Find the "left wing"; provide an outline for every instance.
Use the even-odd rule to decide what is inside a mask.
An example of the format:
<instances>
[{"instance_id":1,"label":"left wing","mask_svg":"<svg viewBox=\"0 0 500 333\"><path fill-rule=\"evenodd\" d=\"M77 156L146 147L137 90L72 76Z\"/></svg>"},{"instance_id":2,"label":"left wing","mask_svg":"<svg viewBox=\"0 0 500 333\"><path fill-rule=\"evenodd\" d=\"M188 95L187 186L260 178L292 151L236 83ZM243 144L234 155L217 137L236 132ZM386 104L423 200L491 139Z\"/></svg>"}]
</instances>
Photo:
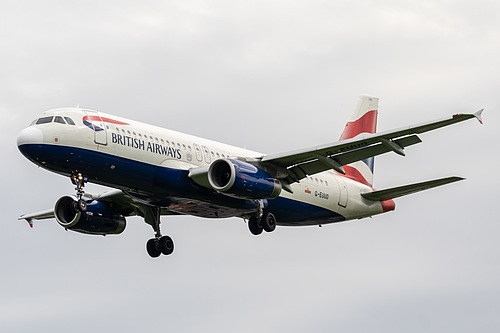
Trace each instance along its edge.
<instances>
[{"instance_id":1,"label":"left wing","mask_svg":"<svg viewBox=\"0 0 500 333\"><path fill-rule=\"evenodd\" d=\"M83 196L91 201L95 200L106 204L116 212L126 217L138 215L144 218L147 205L140 200L131 195L129 195L121 190L117 189L112 189L114 190L107 191L101 194L97 195L86 193ZM55 218L54 209L34 213L21 215L17 220L25 220L29 223L30 227L33 227L33 220L42 220ZM176 215L177 213L170 211L163 207L160 211L160 215Z\"/></svg>"},{"instance_id":2,"label":"left wing","mask_svg":"<svg viewBox=\"0 0 500 333\"><path fill-rule=\"evenodd\" d=\"M345 171L341 166L392 151L400 155L404 155L404 148L421 142L421 139L416 135L473 118L477 119L482 123L481 116L483 109L473 114L456 114L449 118L385 132L363 135L354 139L345 140L334 143L286 153L263 156L260 163L267 167L277 170L278 178L280 178L289 184L299 181L309 175L332 169L344 175Z\"/></svg>"},{"instance_id":3,"label":"left wing","mask_svg":"<svg viewBox=\"0 0 500 333\"><path fill-rule=\"evenodd\" d=\"M44 211L30 214L24 214L19 217L18 220L26 220L29 224L32 229L33 225L33 220L40 220L53 218L55 217L54 210L48 210Z\"/></svg>"}]
</instances>

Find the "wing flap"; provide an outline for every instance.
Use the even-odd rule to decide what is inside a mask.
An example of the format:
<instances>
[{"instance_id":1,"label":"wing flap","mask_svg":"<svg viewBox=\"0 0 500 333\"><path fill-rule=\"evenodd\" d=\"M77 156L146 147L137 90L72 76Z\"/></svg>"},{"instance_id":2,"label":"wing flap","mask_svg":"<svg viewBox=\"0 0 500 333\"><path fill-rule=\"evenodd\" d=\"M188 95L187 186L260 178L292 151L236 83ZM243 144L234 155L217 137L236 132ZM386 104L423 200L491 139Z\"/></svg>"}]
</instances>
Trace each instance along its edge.
<instances>
[{"instance_id":1,"label":"wing flap","mask_svg":"<svg viewBox=\"0 0 500 333\"><path fill-rule=\"evenodd\" d=\"M380 190L375 191L361 194L363 198L373 201L382 201L396 198L418 192L440 186L454 182L459 181L465 178L453 176L455 177L450 177L417 183L397 187L388 189Z\"/></svg>"},{"instance_id":2,"label":"wing flap","mask_svg":"<svg viewBox=\"0 0 500 333\"><path fill-rule=\"evenodd\" d=\"M340 166L350 164L350 163L389 152L393 150L388 145L381 143L370 146L340 153L326 158L331 160ZM311 175L328 170L333 169L343 174L341 167L335 169L332 164L324 161L324 158L317 158L315 159L292 167L287 171L291 171L298 177L292 177L297 181L306 177L304 174ZM392 141L400 147L407 147L421 142L420 138L416 135L412 135L404 138ZM298 176L302 174L302 178Z\"/></svg>"}]
</instances>

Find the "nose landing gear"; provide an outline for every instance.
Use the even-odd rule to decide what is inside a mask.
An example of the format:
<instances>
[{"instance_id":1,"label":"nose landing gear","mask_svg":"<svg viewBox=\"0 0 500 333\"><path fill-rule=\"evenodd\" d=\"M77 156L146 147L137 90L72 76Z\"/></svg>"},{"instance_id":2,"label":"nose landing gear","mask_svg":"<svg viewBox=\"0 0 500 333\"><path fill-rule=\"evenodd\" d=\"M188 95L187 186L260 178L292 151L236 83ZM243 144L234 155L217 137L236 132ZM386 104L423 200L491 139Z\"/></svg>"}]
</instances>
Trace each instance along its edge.
<instances>
[{"instance_id":1,"label":"nose landing gear","mask_svg":"<svg viewBox=\"0 0 500 333\"><path fill-rule=\"evenodd\" d=\"M78 173L74 172L71 177L71 180L74 185L76 185L76 189L75 187L76 192L77 200L74 204L74 208L76 211L85 212L87 209L87 203L83 198L83 197L85 193L84 188L86 181L87 183L87 178L85 177L80 173Z\"/></svg>"}]
</instances>

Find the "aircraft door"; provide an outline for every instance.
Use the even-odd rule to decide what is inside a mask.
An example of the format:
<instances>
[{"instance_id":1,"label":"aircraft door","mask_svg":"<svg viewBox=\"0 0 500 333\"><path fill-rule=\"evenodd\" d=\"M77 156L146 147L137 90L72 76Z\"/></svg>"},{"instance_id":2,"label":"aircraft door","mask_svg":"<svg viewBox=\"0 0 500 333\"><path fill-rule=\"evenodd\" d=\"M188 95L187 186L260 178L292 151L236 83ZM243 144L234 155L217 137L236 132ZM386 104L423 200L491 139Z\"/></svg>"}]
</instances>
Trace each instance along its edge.
<instances>
[{"instance_id":1,"label":"aircraft door","mask_svg":"<svg viewBox=\"0 0 500 333\"><path fill-rule=\"evenodd\" d=\"M338 205L345 208L347 207L348 197L348 193L347 186L343 177L339 176L338 176L334 178L336 178L339 189L339 198Z\"/></svg>"},{"instance_id":2,"label":"aircraft door","mask_svg":"<svg viewBox=\"0 0 500 333\"><path fill-rule=\"evenodd\" d=\"M203 160L202 152L200 146L197 144L193 144L195 151L197 160L200 162L204 161Z\"/></svg>"},{"instance_id":3,"label":"aircraft door","mask_svg":"<svg viewBox=\"0 0 500 333\"><path fill-rule=\"evenodd\" d=\"M94 131L94 143L102 145L107 145L107 131L106 126L103 121L98 112L86 111L85 110L86 116L83 122Z\"/></svg>"}]
</instances>

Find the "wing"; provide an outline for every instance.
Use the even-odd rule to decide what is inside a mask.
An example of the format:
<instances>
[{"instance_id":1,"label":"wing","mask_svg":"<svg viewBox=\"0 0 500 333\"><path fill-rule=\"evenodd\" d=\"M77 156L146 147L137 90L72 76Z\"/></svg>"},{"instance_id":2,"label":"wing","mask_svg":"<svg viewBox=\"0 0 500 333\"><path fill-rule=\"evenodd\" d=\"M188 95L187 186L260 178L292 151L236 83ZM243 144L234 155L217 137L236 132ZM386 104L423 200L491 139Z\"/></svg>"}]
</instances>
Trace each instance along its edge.
<instances>
[{"instance_id":1,"label":"wing","mask_svg":"<svg viewBox=\"0 0 500 333\"><path fill-rule=\"evenodd\" d=\"M144 217L146 208L147 205L141 200L118 189L114 189L98 195L95 195L87 193L84 196L89 199L101 202L107 205L116 212L126 217L138 215L139 216ZM17 220L26 220L32 228L33 226L33 220L42 220L55 218L55 214L53 209L34 213L21 215ZM163 208L160 212L161 215L176 215L178 214Z\"/></svg>"},{"instance_id":2,"label":"wing","mask_svg":"<svg viewBox=\"0 0 500 333\"><path fill-rule=\"evenodd\" d=\"M25 220L29 223L30 227L33 227L33 220L40 220L53 218L55 217L54 210L47 210L39 212L28 214L24 214L19 217L18 220Z\"/></svg>"},{"instance_id":3,"label":"wing","mask_svg":"<svg viewBox=\"0 0 500 333\"><path fill-rule=\"evenodd\" d=\"M483 109L473 114L456 114L448 118L390 131L373 134L367 134L353 139L345 140L321 146L284 153L264 156L259 162L269 168L277 170L278 178L280 178L289 184L299 181L309 175L332 169L340 173L345 174L344 170L342 166L374 156L389 152L394 152L400 155L404 155L404 148L421 142L417 134L426 132L473 118L477 118L482 123L481 116Z\"/></svg>"}]
</instances>

